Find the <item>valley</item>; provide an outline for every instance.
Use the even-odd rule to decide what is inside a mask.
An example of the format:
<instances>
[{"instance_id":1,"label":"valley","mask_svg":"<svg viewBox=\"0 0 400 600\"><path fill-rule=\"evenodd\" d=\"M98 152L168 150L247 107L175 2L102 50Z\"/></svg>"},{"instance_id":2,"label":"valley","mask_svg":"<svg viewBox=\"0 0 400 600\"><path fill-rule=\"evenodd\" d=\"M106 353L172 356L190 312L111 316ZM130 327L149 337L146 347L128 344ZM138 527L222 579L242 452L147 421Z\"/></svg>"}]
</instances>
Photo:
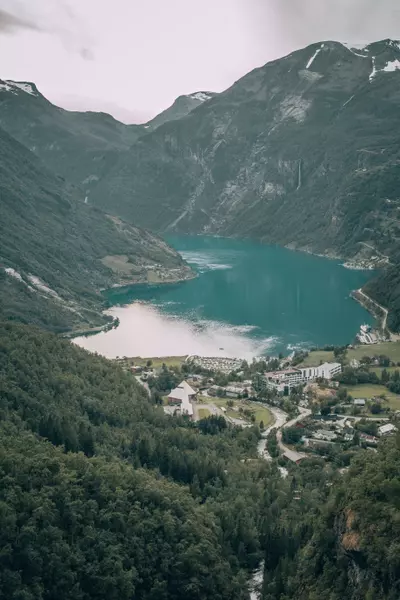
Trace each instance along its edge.
<instances>
[{"instance_id":1,"label":"valley","mask_svg":"<svg viewBox=\"0 0 400 600\"><path fill-rule=\"evenodd\" d=\"M335 41L319 41L255 69L220 93L202 90L179 96L171 106L145 123L127 125L104 113L68 111L52 104L34 83L0 79L0 575L0 598L20 600L313 600L397 600L400 596L399 538L400 400L400 243L399 148L400 42L388 38L357 48ZM376 317L385 331L365 347L352 343L362 324L373 325ZM36 26L0 11L6 34L19 27L36 32ZM86 46L76 50L88 69L96 63Z\"/></svg>"}]
</instances>

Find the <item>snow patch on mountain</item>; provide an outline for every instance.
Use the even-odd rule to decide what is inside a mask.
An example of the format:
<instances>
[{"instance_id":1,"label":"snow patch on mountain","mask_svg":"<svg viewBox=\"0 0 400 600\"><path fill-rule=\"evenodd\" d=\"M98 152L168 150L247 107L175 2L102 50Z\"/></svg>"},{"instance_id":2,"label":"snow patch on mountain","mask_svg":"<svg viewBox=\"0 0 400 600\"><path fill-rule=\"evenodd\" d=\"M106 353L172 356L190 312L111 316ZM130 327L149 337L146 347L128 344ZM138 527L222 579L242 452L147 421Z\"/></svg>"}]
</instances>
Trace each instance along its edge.
<instances>
[{"instance_id":1,"label":"snow patch on mountain","mask_svg":"<svg viewBox=\"0 0 400 600\"><path fill-rule=\"evenodd\" d=\"M190 98L204 102L211 99L212 97L212 96L204 92L198 92L191 95L190 94Z\"/></svg>"},{"instance_id":2,"label":"snow patch on mountain","mask_svg":"<svg viewBox=\"0 0 400 600\"><path fill-rule=\"evenodd\" d=\"M46 294L51 296L56 299L61 300L61 299L57 293L49 287L38 277L31 274L27 276L29 277L28 278L33 285L39 290Z\"/></svg>"},{"instance_id":3,"label":"snow patch on mountain","mask_svg":"<svg viewBox=\"0 0 400 600\"><path fill-rule=\"evenodd\" d=\"M308 70L309 69L316 58L321 51L324 46L324 44L322 44L320 48L318 48L314 54L309 60L306 66L306 70Z\"/></svg>"},{"instance_id":4,"label":"snow patch on mountain","mask_svg":"<svg viewBox=\"0 0 400 600\"><path fill-rule=\"evenodd\" d=\"M373 70L370 75L369 77L370 83L375 78L378 72L393 72L399 70L400 70L400 60L396 59L392 61L388 61L384 67L380 69L376 69L376 59L374 56L372 60L373 64Z\"/></svg>"},{"instance_id":5,"label":"snow patch on mountain","mask_svg":"<svg viewBox=\"0 0 400 600\"><path fill-rule=\"evenodd\" d=\"M0 91L10 92L14 94L18 94L18 90L19 90L34 96L38 96L38 95L30 84L23 82L15 82L11 80L5 80L0 82Z\"/></svg>"},{"instance_id":6,"label":"snow patch on mountain","mask_svg":"<svg viewBox=\"0 0 400 600\"><path fill-rule=\"evenodd\" d=\"M21 282L23 282L23 279L21 275L15 269L11 268L5 268L4 271L10 276L16 279Z\"/></svg>"},{"instance_id":7,"label":"snow patch on mountain","mask_svg":"<svg viewBox=\"0 0 400 600\"><path fill-rule=\"evenodd\" d=\"M392 72L400 69L400 61L396 59L397 60L391 61L390 60L382 70L386 72Z\"/></svg>"},{"instance_id":8,"label":"snow patch on mountain","mask_svg":"<svg viewBox=\"0 0 400 600\"><path fill-rule=\"evenodd\" d=\"M8 268L4 268L5 273L11 277L17 280L27 286L30 291L35 292L36 290L29 285L23 278L19 272L18 272L14 269L10 267L6 267Z\"/></svg>"},{"instance_id":9,"label":"snow patch on mountain","mask_svg":"<svg viewBox=\"0 0 400 600\"><path fill-rule=\"evenodd\" d=\"M375 57L372 57L372 66L373 68L371 73L369 76L369 81L371 82L375 77L378 71L377 72L376 66Z\"/></svg>"}]
</instances>

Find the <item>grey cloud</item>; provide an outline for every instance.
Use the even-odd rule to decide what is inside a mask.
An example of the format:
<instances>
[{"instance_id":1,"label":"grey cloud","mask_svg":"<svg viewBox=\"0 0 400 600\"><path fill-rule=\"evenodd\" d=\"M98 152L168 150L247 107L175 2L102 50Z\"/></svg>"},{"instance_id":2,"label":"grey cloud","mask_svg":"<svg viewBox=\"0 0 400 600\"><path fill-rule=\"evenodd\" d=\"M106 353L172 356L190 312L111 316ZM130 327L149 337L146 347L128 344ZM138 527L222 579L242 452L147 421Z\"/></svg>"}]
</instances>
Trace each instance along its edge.
<instances>
[{"instance_id":1,"label":"grey cloud","mask_svg":"<svg viewBox=\"0 0 400 600\"><path fill-rule=\"evenodd\" d=\"M274 8L283 31L290 35L294 42L302 44L305 38L315 33L315 41L319 41L322 31L331 34L330 38L348 38L349 42L360 40L370 41L389 36L389 31L393 33L394 25L398 25L400 14L400 7L396 0L381 0L377 2L373 0L307 0L307 2L299 2L295 0L273 0ZM388 31L388 35L384 34Z\"/></svg>"},{"instance_id":2,"label":"grey cloud","mask_svg":"<svg viewBox=\"0 0 400 600\"><path fill-rule=\"evenodd\" d=\"M94 60L95 57L93 52L90 48L84 47L82 47L79 51L80 56L85 60L92 61L90 60Z\"/></svg>"},{"instance_id":3,"label":"grey cloud","mask_svg":"<svg viewBox=\"0 0 400 600\"><path fill-rule=\"evenodd\" d=\"M37 0L35 5L31 0L3 0L6 4L7 10L0 7L0 34L16 35L23 30L29 30L53 35L59 38L68 51L77 54L85 61L91 61L95 59L93 51L90 47L91 43L84 24L77 16L74 10L65 2L61 0L58 6L54 9L48 10L47 0Z\"/></svg>"},{"instance_id":4,"label":"grey cloud","mask_svg":"<svg viewBox=\"0 0 400 600\"><path fill-rule=\"evenodd\" d=\"M40 31L43 29L39 25L29 20L24 18L18 17L0 8L0 33L14 33L22 29L26 29Z\"/></svg>"}]
</instances>

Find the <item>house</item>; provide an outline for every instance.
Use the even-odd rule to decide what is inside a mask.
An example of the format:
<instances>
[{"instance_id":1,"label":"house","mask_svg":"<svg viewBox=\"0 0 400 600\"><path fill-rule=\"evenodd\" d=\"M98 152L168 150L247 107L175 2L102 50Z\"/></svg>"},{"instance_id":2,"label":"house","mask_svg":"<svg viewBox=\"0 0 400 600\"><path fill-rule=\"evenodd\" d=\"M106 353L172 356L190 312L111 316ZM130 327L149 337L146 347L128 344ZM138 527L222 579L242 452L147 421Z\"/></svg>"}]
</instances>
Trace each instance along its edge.
<instances>
[{"instance_id":1,"label":"house","mask_svg":"<svg viewBox=\"0 0 400 600\"><path fill-rule=\"evenodd\" d=\"M320 439L313 437L315 438L308 438L305 445L311 448L317 449L320 448L334 447L335 446L335 442L329 441L324 439Z\"/></svg>"},{"instance_id":2,"label":"house","mask_svg":"<svg viewBox=\"0 0 400 600\"><path fill-rule=\"evenodd\" d=\"M352 367L354 369L358 369L360 367L360 363L357 359L353 358L350 362L350 367Z\"/></svg>"},{"instance_id":3,"label":"house","mask_svg":"<svg viewBox=\"0 0 400 600\"><path fill-rule=\"evenodd\" d=\"M354 429L351 427L345 427L342 432L342 435L345 442L349 442L353 440L354 438Z\"/></svg>"},{"instance_id":4,"label":"house","mask_svg":"<svg viewBox=\"0 0 400 600\"><path fill-rule=\"evenodd\" d=\"M335 432L327 430L321 429L315 432L313 438L321 440L332 441L337 438L337 434Z\"/></svg>"},{"instance_id":5,"label":"house","mask_svg":"<svg viewBox=\"0 0 400 600\"><path fill-rule=\"evenodd\" d=\"M170 405L179 407L181 414L186 414L190 417L192 417L194 412L192 403L196 396L196 392L186 381L182 381L180 385L173 389L168 396L168 404Z\"/></svg>"},{"instance_id":6,"label":"house","mask_svg":"<svg viewBox=\"0 0 400 600\"><path fill-rule=\"evenodd\" d=\"M366 400L361 398L358 398L354 399L354 405L357 406L365 406L366 404Z\"/></svg>"},{"instance_id":7,"label":"house","mask_svg":"<svg viewBox=\"0 0 400 600\"><path fill-rule=\"evenodd\" d=\"M240 387L234 386L230 386L226 387L226 396L229 398L238 398L242 396L244 392L244 389Z\"/></svg>"},{"instance_id":8,"label":"house","mask_svg":"<svg viewBox=\"0 0 400 600\"><path fill-rule=\"evenodd\" d=\"M378 435L381 436L391 435L397 431L397 429L393 424L389 423L383 425L378 428Z\"/></svg>"},{"instance_id":9,"label":"house","mask_svg":"<svg viewBox=\"0 0 400 600\"><path fill-rule=\"evenodd\" d=\"M284 457L294 463L299 464L301 460L307 457L307 455L288 449L283 453Z\"/></svg>"},{"instance_id":10,"label":"house","mask_svg":"<svg viewBox=\"0 0 400 600\"><path fill-rule=\"evenodd\" d=\"M360 443L362 443L362 442L368 445L377 445L378 441L379 441L378 438L372 435L362 433L359 434Z\"/></svg>"}]
</instances>

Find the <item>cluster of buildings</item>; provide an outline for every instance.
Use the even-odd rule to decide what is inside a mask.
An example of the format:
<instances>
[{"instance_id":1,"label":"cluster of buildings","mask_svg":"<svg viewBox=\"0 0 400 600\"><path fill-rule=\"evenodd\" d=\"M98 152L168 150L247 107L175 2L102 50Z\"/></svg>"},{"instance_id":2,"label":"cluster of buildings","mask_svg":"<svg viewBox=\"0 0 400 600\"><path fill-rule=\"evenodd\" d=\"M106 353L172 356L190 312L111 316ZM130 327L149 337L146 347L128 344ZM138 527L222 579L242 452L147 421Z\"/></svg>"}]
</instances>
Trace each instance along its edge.
<instances>
[{"instance_id":1,"label":"cluster of buildings","mask_svg":"<svg viewBox=\"0 0 400 600\"><path fill-rule=\"evenodd\" d=\"M305 447L316 449L319 448L326 448L342 442L352 442L356 433L354 426L354 418L350 417L330 423L330 429L322 427L314 428L311 424L311 431L309 430L308 436L301 439ZM380 438L394 434L398 429L391 423L386 423L379 426L377 432L377 437L363 432L359 432L359 440L368 446L376 446Z\"/></svg>"},{"instance_id":2,"label":"cluster of buildings","mask_svg":"<svg viewBox=\"0 0 400 600\"><path fill-rule=\"evenodd\" d=\"M204 369L212 371L218 371L222 373L227 374L240 369L243 361L241 359L221 357L209 357L193 356L189 356L186 360L191 362L197 366L199 366Z\"/></svg>"},{"instance_id":3,"label":"cluster of buildings","mask_svg":"<svg viewBox=\"0 0 400 600\"><path fill-rule=\"evenodd\" d=\"M324 363L317 367L311 367L293 368L277 371L269 372L264 374L264 380L267 387L272 388L279 392L284 392L286 388L290 388L318 379L330 380L342 371L342 367L340 363Z\"/></svg>"},{"instance_id":4,"label":"cluster of buildings","mask_svg":"<svg viewBox=\"0 0 400 600\"><path fill-rule=\"evenodd\" d=\"M246 397L253 392L252 383L251 379L243 382L236 382L233 384L225 387L221 387L216 385L212 385L207 391L208 395L212 397L221 395L231 399L236 399Z\"/></svg>"}]
</instances>

